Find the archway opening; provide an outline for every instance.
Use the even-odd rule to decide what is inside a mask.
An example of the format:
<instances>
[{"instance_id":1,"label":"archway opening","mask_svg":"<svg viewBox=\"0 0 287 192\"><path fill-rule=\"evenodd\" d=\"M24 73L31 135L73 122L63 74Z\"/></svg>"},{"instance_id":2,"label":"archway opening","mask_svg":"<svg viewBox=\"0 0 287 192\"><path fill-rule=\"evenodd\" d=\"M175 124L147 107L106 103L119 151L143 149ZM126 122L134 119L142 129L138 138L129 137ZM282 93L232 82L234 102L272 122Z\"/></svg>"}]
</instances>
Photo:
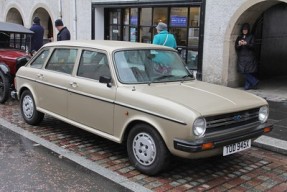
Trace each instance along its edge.
<instances>
[{"instance_id":1,"label":"archway opening","mask_svg":"<svg viewBox=\"0 0 287 192\"><path fill-rule=\"evenodd\" d=\"M15 8L11 8L8 12L6 18L6 22L14 23L22 25L24 25L22 17L19 11Z\"/></svg>"},{"instance_id":2,"label":"archway opening","mask_svg":"<svg viewBox=\"0 0 287 192\"><path fill-rule=\"evenodd\" d=\"M282 78L287 77L287 63L282 61L285 60L286 62L287 57L284 53L287 47L287 29L286 25L287 19L287 3L283 3L279 1L263 1L254 5L249 8L239 17L235 23L231 33L229 45L229 56L228 69L227 86L234 87L243 86L243 79L242 75L237 72L237 57L236 52L234 47L236 38L240 33L240 29L243 23L247 22L252 26L252 31L255 37L255 52L259 63L258 65L259 69L258 74L259 79L265 81L269 78Z\"/></svg>"},{"instance_id":3,"label":"archway opening","mask_svg":"<svg viewBox=\"0 0 287 192\"><path fill-rule=\"evenodd\" d=\"M33 14L31 24L33 23L33 20L36 16L40 18L40 23L41 25L44 29L44 44L47 43L52 40L54 35L53 34L53 27L51 18L48 12L43 8L37 8Z\"/></svg>"}]
</instances>

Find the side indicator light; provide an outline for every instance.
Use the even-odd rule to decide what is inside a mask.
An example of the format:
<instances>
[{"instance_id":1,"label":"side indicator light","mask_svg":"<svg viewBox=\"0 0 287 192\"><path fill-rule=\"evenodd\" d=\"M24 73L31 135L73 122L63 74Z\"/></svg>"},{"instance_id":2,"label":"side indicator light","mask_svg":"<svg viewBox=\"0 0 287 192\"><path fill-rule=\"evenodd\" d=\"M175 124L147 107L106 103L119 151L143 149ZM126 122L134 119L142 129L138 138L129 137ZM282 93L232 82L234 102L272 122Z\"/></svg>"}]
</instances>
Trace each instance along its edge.
<instances>
[{"instance_id":1,"label":"side indicator light","mask_svg":"<svg viewBox=\"0 0 287 192\"><path fill-rule=\"evenodd\" d=\"M214 143L205 143L201 145L202 149L204 150L213 149L214 147Z\"/></svg>"}]
</instances>

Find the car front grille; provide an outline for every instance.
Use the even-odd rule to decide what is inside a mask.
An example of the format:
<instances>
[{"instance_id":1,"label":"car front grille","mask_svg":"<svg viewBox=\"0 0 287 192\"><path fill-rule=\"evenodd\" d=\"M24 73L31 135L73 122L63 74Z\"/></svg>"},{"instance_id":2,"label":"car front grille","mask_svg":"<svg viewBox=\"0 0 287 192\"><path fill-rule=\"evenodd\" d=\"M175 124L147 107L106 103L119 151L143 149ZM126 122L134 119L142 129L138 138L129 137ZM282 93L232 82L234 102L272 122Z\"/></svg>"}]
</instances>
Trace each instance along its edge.
<instances>
[{"instance_id":1,"label":"car front grille","mask_svg":"<svg viewBox=\"0 0 287 192\"><path fill-rule=\"evenodd\" d=\"M258 117L259 113L259 108L254 108L256 109L252 109L238 112L225 114L221 115L206 117L207 126L206 133L206 134L224 130L250 124L258 122L259 123Z\"/></svg>"}]
</instances>

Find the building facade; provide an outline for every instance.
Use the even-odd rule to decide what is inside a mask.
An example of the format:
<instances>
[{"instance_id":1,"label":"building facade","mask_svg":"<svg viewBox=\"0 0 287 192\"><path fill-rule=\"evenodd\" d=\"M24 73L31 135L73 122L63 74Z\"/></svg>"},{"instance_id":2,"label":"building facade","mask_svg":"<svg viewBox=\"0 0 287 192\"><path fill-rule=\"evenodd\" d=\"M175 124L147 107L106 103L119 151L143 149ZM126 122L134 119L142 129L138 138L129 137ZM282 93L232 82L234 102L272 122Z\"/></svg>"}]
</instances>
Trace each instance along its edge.
<instances>
[{"instance_id":1,"label":"building facade","mask_svg":"<svg viewBox=\"0 0 287 192\"><path fill-rule=\"evenodd\" d=\"M45 39L56 37L57 32L54 26L54 21L61 17L71 32L72 39L101 39L151 43L156 32L154 28L159 21L166 22L170 32L176 36L178 46L181 50L181 55L190 69L197 71L200 80L232 87L240 86L242 79L241 75L237 72L236 61L236 55L234 47L235 39L240 33L240 26L246 22L250 23L256 38L256 50L259 66L259 78L271 78L281 76L287 76L286 54L287 42L287 0L172 0L80 0L29 0L29 2L20 0L0 0L1 11L0 16L0 21L19 23L29 28L32 24L32 20L36 16L40 17L41 23L45 29Z\"/></svg>"}]
</instances>

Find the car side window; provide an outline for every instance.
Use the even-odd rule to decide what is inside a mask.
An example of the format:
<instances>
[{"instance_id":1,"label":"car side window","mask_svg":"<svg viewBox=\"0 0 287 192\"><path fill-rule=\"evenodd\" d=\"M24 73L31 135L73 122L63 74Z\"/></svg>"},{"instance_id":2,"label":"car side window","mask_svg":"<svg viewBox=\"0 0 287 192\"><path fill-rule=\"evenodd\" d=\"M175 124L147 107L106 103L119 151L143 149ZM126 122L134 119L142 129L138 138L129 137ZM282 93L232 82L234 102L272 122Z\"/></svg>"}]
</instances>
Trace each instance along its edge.
<instances>
[{"instance_id":1,"label":"car side window","mask_svg":"<svg viewBox=\"0 0 287 192\"><path fill-rule=\"evenodd\" d=\"M99 80L100 76L112 77L111 76L108 61L106 54L100 52L84 50L82 53L80 61L80 64L78 69L77 76L82 77L93 79L95 80Z\"/></svg>"},{"instance_id":2,"label":"car side window","mask_svg":"<svg viewBox=\"0 0 287 192\"><path fill-rule=\"evenodd\" d=\"M30 65L32 68L38 68L38 69L42 68L42 67L46 61L48 57L50 50L43 50L38 56Z\"/></svg>"},{"instance_id":3,"label":"car side window","mask_svg":"<svg viewBox=\"0 0 287 192\"><path fill-rule=\"evenodd\" d=\"M71 74L73 70L77 56L78 49L77 51L77 49L59 48L57 49L55 49L47 64L46 69L54 71L61 72L69 74Z\"/></svg>"}]
</instances>

